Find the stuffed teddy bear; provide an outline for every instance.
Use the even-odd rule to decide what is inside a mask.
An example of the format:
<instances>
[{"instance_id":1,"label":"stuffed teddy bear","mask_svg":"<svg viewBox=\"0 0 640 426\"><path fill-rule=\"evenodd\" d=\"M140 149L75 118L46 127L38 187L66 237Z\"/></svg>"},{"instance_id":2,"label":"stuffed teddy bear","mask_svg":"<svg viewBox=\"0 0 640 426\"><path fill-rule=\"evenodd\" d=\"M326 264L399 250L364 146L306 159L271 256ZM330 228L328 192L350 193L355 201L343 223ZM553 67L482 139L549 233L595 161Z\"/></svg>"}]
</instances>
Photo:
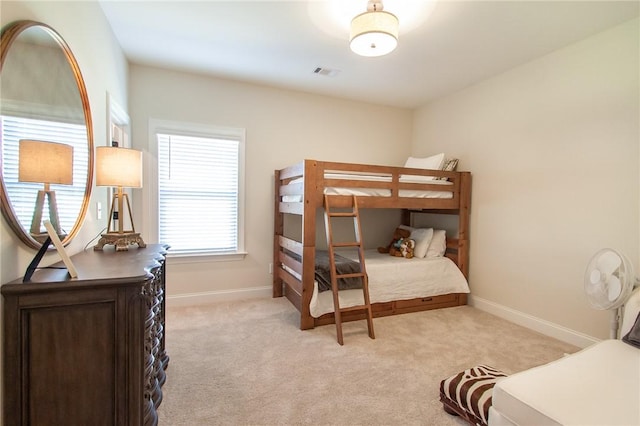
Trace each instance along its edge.
<instances>
[{"instance_id":1,"label":"stuffed teddy bear","mask_svg":"<svg viewBox=\"0 0 640 426\"><path fill-rule=\"evenodd\" d=\"M414 257L415 240L411 239L403 239L400 248L400 252L402 256L408 259L410 259Z\"/></svg>"},{"instance_id":2,"label":"stuffed teddy bear","mask_svg":"<svg viewBox=\"0 0 640 426\"><path fill-rule=\"evenodd\" d=\"M385 247L378 247L378 253L388 253L393 256L396 256L396 252L398 257L402 255L399 251L402 240L408 238L411 234L410 230L398 227L394 231L392 239L390 243Z\"/></svg>"}]
</instances>

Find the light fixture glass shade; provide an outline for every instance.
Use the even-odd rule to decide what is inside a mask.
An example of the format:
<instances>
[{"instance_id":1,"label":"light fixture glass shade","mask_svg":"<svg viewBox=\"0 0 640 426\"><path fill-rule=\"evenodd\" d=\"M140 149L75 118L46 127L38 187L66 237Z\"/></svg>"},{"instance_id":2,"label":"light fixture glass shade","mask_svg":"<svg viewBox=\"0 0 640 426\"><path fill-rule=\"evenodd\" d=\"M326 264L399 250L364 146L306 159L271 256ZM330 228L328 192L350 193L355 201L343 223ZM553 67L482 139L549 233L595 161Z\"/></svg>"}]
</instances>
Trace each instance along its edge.
<instances>
[{"instance_id":1,"label":"light fixture glass shade","mask_svg":"<svg viewBox=\"0 0 640 426\"><path fill-rule=\"evenodd\" d=\"M60 184L69 185L73 184L73 147L66 144L33 140L19 140L19 156L18 179L21 182L33 182L49 184Z\"/></svg>"},{"instance_id":2,"label":"light fixture glass shade","mask_svg":"<svg viewBox=\"0 0 640 426\"><path fill-rule=\"evenodd\" d=\"M137 150L119 147L102 146L96 148L96 185L101 186L115 186L133 188L142 188L142 152Z\"/></svg>"},{"instance_id":3,"label":"light fixture glass shade","mask_svg":"<svg viewBox=\"0 0 640 426\"><path fill-rule=\"evenodd\" d=\"M351 22L350 45L351 50L355 53L362 56L372 57L386 55L396 48L398 41L398 31L399 23L397 17L389 12L381 11L368 11L354 17Z\"/></svg>"}]
</instances>

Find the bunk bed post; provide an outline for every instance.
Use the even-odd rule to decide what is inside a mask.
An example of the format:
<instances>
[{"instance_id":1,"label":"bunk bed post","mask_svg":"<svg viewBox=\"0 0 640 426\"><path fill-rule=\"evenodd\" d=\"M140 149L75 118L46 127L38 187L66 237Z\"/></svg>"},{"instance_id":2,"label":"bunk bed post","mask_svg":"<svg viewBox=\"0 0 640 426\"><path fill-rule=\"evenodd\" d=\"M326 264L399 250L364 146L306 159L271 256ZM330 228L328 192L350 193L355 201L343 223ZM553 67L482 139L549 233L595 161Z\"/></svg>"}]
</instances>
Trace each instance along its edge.
<instances>
[{"instance_id":1,"label":"bunk bed post","mask_svg":"<svg viewBox=\"0 0 640 426\"><path fill-rule=\"evenodd\" d=\"M275 176L274 182L275 194L274 223L274 244L273 257L272 272L273 284L272 297L283 297L283 283L276 271L278 271L280 267L279 255L280 249L279 238L284 234L284 214L279 212L280 194L280 189L281 183L279 170L275 170L274 174Z\"/></svg>"},{"instance_id":2,"label":"bunk bed post","mask_svg":"<svg viewBox=\"0 0 640 426\"><path fill-rule=\"evenodd\" d=\"M402 225L411 226L411 210L407 209L402 209L401 214L401 223Z\"/></svg>"},{"instance_id":3,"label":"bunk bed post","mask_svg":"<svg viewBox=\"0 0 640 426\"><path fill-rule=\"evenodd\" d=\"M315 324L314 319L311 315L310 310L310 304L314 288L315 270L316 226L317 197L316 184L318 178L317 174L317 162L310 160L304 160L304 201L302 221L303 266L302 279L301 312L300 329L302 330L314 328Z\"/></svg>"},{"instance_id":4,"label":"bunk bed post","mask_svg":"<svg viewBox=\"0 0 640 426\"><path fill-rule=\"evenodd\" d=\"M460 176L461 180L460 184L459 219L459 234L458 263L463 274L468 281L469 275L469 236L471 192L471 174L468 172L461 172Z\"/></svg>"}]
</instances>

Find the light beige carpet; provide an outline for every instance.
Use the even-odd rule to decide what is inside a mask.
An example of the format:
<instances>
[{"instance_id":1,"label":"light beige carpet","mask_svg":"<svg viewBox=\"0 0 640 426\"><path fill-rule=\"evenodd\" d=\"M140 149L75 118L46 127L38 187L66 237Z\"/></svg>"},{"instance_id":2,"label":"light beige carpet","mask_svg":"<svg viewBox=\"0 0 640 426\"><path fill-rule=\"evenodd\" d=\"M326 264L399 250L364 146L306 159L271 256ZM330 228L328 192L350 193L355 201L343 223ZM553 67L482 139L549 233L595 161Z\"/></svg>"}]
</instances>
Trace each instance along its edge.
<instances>
[{"instance_id":1,"label":"light beige carpet","mask_svg":"<svg viewBox=\"0 0 640 426\"><path fill-rule=\"evenodd\" d=\"M443 412L439 398L439 383L443 378L480 363L485 363L509 373L520 371L562 357L564 353L576 352L577 348L539 334L468 306L374 319L375 341L368 338L365 320L344 324L344 347L337 344L333 324L302 332L298 328L297 311L285 298L224 303L198 307L169 309L166 320L167 351L170 357L163 401L159 409L159 425L462 425L461 420Z\"/></svg>"}]
</instances>

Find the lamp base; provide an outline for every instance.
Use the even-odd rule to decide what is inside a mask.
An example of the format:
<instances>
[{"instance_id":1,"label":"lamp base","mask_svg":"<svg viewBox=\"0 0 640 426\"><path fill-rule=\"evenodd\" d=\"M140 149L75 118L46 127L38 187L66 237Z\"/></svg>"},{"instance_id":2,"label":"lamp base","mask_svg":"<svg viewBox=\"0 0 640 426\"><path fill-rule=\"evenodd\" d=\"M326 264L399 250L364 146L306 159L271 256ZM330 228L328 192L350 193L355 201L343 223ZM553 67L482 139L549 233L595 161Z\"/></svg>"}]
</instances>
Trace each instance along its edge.
<instances>
[{"instance_id":1,"label":"lamp base","mask_svg":"<svg viewBox=\"0 0 640 426\"><path fill-rule=\"evenodd\" d=\"M105 245L114 245L116 251L126 251L129 249L129 245L136 244L140 248L145 248L146 245L139 233L131 232L126 232L122 233L116 232L108 232L101 235L101 237L97 244L93 247L94 251L102 251Z\"/></svg>"}]
</instances>

